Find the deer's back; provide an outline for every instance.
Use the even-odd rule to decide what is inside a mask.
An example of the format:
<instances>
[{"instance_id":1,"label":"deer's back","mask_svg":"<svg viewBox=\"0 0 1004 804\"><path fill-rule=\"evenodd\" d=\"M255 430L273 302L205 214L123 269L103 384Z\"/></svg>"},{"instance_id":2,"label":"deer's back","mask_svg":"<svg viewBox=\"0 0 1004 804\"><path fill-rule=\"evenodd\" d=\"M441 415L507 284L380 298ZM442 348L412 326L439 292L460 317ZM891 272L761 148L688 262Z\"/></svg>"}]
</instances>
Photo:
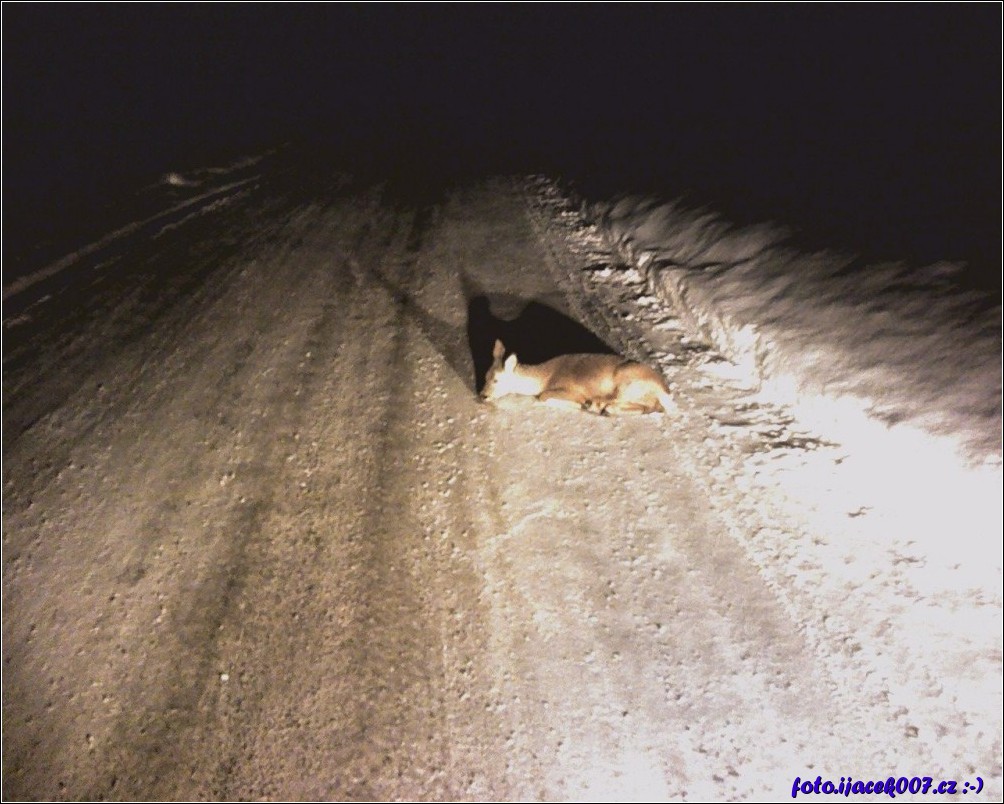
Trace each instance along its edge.
<instances>
[{"instance_id":1,"label":"deer's back","mask_svg":"<svg viewBox=\"0 0 1004 804\"><path fill-rule=\"evenodd\" d=\"M576 354L556 357L541 365L546 382L547 388L559 388L580 387L596 391L610 392L616 387L618 370L630 365L638 365L618 355L596 354Z\"/></svg>"}]
</instances>

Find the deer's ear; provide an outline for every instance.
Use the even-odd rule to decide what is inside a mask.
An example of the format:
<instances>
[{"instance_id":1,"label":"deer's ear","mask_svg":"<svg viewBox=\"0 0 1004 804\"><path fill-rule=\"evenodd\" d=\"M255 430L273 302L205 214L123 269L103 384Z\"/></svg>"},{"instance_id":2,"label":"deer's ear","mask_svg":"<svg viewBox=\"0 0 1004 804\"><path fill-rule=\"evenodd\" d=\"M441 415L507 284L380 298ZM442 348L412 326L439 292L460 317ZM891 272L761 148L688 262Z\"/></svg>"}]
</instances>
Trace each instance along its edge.
<instances>
[{"instance_id":1,"label":"deer's ear","mask_svg":"<svg viewBox=\"0 0 1004 804\"><path fill-rule=\"evenodd\" d=\"M501 340L496 339L493 350L493 358L498 361L501 361L504 356L505 348Z\"/></svg>"},{"instance_id":2,"label":"deer's ear","mask_svg":"<svg viewBox=\"0 0 1004 804\"><path fill-rule=\"evenodd\" d=\"M517 364L517 358L516 354L511 354L506 360L504 365L507 372L512 372L515 368Z\"/></svg>"}]
</instances>

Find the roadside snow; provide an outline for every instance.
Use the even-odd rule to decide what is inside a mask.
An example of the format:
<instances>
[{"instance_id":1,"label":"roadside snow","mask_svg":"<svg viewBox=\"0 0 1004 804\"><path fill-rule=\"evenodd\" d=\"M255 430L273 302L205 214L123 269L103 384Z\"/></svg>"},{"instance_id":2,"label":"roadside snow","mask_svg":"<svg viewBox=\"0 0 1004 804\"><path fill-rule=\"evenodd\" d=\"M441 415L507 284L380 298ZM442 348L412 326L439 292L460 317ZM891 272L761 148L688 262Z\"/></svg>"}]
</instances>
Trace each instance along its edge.
<instances>
[{"instance_id":1,"label":"roadside snow","mask_svg":"<svg viewBox=\"0 0 1004 804\"><path fill-rule=\"evenodd\" d=\"M807 417L831 416L826 428L837 427L852 405L891 426L906 420L931 433L949 436L976 461L1000 462L1000 308L977 294L953 289L952 278L962 266L944 262L919 269L900 264L854 266L853 259L833 253L802 254L784 245L784 232L765 225L736 230L709 213L689 211L677 203L658 203L650 199L626 198L613 203L596 205L589 214L619 256L644 274L652 292L681 313L692 332L707 340L721 355L740 368L745 382L762 390L762 398L795 406Z\"/></svg>"}]
</instances>

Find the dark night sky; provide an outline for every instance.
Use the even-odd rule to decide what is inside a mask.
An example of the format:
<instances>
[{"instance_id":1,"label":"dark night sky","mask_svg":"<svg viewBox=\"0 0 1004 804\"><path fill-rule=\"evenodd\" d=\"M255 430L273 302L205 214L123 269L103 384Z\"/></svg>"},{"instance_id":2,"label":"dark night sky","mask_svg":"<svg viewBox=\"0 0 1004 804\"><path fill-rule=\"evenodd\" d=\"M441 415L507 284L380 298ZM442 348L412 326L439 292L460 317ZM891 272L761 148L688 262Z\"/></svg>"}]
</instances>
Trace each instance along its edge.
<instances>
[{"instance_id":1,"label":"dark night sky","mask_svg":"<svg viewBox=\"0 0 1004 804\"><path fill-rule=\"evenodd\" d=\"M338 164L452 179L493 172L542 170L574 180L592 198L634 189L687 197L742 223L771 218L802 230L812 243L919 261L962 257L998 273L1000 248L1001 82L1000 5L820 6L374 6L198 5L60 6L41 4L3 6L5 223L17 221L11 208L66 211L135 181L293 138Z\"/></svg>"}]
</instances>

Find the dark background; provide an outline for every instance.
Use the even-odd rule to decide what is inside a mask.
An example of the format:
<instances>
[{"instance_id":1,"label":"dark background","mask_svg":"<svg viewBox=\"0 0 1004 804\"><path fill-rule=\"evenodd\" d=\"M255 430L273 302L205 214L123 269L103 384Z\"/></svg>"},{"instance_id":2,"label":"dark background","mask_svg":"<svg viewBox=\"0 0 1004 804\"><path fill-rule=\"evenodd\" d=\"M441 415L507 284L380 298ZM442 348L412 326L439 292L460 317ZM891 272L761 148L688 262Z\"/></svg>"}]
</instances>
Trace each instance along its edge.
<instances>
[{"instance_id":1,"label":"dark background","mask_svg":"<svg viewBox=\"0 0 1004 804\"><path fill-rule=\"evenodd\" d=\"M623 191L652 192L712 208L738 224L771 219L796 229L802 244L920 263L946 259L968 261L967 280L1000 294L1001 78L1001 5L809 6L521 6L39 5L3 6L4 254L22 260L69 230L81 239L110 199L165 172L220 163L286 141L312 165L391 175L428 187L493 173L540 171L566 179L595 201Z\"/></svg>"}]
</instances>

